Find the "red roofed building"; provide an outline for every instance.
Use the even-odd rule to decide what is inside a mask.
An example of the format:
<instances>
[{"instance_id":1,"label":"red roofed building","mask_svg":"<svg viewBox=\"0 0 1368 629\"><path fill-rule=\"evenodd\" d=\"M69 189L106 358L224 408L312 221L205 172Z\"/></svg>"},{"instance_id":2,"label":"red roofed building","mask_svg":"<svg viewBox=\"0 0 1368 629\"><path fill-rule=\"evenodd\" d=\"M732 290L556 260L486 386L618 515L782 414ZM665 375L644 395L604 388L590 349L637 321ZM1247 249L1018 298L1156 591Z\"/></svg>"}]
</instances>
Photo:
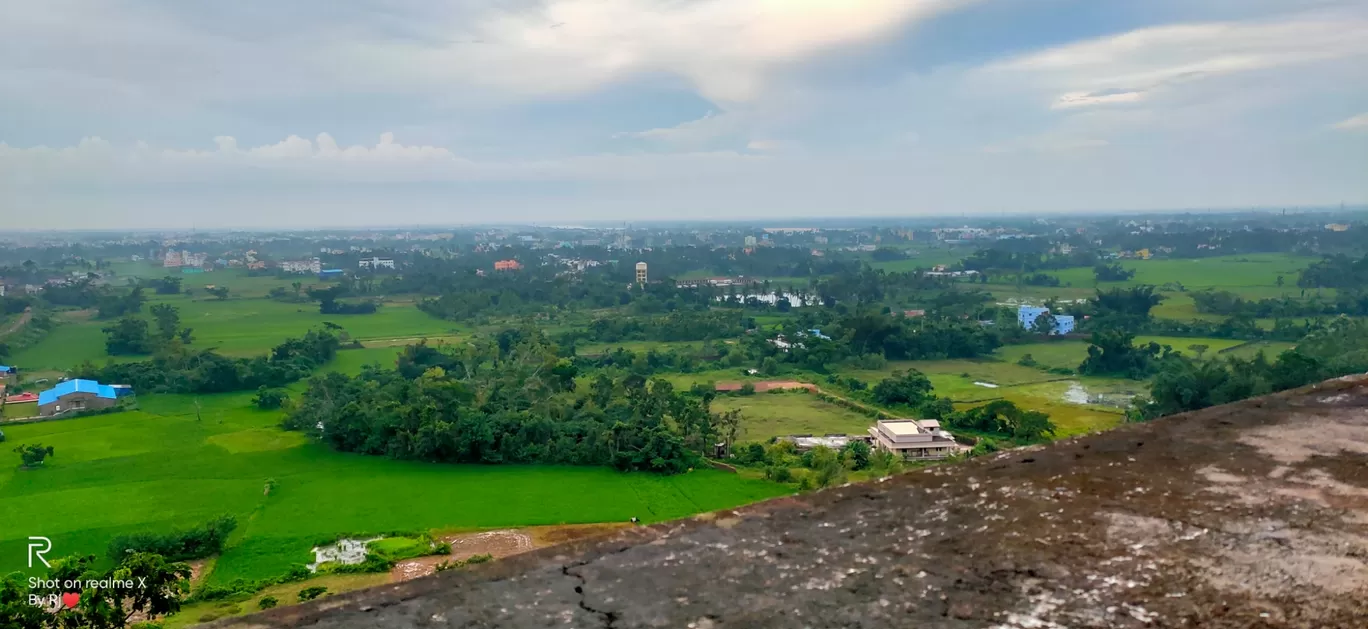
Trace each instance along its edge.
<instances>
[{"instance_id":1,"label":"red roofed building","mask_svg":"<svg viewBox=\"0 0 1368 629\"><path fill-rule=\"evenodd\" d=\"M519 270L523 268L521 264L518 261L509 259L511 260L506 260L496 261L494 267L496 271Z\"/></svg>"}]
</instances>

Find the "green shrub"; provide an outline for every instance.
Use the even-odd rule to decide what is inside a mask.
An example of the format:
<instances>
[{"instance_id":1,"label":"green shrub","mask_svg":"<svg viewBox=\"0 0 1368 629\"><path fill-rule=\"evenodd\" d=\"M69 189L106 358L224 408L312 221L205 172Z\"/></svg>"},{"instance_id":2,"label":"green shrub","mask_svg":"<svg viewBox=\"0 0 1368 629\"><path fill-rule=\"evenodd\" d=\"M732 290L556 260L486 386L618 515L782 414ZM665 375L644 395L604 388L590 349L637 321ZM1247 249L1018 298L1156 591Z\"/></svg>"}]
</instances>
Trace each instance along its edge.
<instances>
[{"instance_id":1,"label":"green shrub","mask_svg":"<svg viewBox=\"0 0 1368 629\"><path fill-rule=\"evenodd\" d=\"M258 603L258 608L263 610L273 608L277 606L279 602L274 596L265 596Z\"/></svg>"},{"instance_id":2,"label":"green shrub","mask_svg":"<svg viewBox=\"0 0 1368 629\"><path fill-rule=\"evenodd\" d=\"M448 542L439 542L433 549L433 554L438 555L450 555L452 551L452 545Z\"/></svg>"},{"instance_id":3,"label":"green shrub","mask_svg":"<svg viewBox=\"0 0 1368 629\"><path fill-rule=\"evenodd\" d=\"M766 468L765 473L766 478L774 482L785 483L792 481L792 472L787 466L779 465L774 465Z\"/></svg>"},{"instance_id":4,"label":"green shrub","mask_svg":"<svg viewBox=\"0 0 1368 629\"><path fill-rule=\"evenodd\" d=\"M472 556L465 560L465 564L472 565L484 563L492 561L493 557L489 554L481 554Z\"/></svg>"},{"instance_id":5,"label":"green shrub","mask_svg":"<svg viewBox=\"0 0 1368 629\"><path fill-rule=\"evenodd\" d=\"M169 561L180 561L203 558L221 552L229 534L237 527L235 516L225 515L192 529L164 534L138 533L117 536L110 543L108 550L109 557L116 560L134 552L154 553L162 556Z\"/></svg>"},{"instance_id":6,"label":"green shrub","mask_svg":"<svg viewBox=\"0 0 1368 629\"><path fill-rule=\"evenodd\" d=\"M327 592L328 588L324 586L312 586L299 591L297 595L299 602L313 600L321 596Z\"/></svg>"}]
</instances>

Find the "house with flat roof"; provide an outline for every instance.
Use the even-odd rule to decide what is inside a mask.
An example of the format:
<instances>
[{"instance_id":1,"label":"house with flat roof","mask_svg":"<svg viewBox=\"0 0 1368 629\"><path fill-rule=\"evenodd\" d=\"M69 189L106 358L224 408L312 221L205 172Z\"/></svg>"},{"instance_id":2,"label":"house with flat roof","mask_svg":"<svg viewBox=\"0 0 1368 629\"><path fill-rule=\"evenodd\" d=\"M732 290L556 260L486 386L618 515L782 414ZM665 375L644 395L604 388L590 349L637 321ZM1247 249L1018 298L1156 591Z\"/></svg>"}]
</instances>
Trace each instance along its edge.
<instances>
[{"instance_id":1,"label":"house with flat roof","mask_svg":"<svg viewBox=\"0 0 1368 629\"><path fill-rule=\"evenodd\" d=\"M937 420L923 419L896 419L892 420L879 420L869 431L874 447L900 456L906 460L930 460L941 459L968 449L956 442L951 434L942 430Z\"/></svg>"},{"instance_id":2,"label":"house with flat roof","mask_svg":"<svg viewBox=\"0 0 1368 629\"><path fill-rule=\"evenodd\" d=\"M131 388L122 385L118 386L105 385L91 380L75 379L60 383L54 387L40 393L38 399L39 415L49 417L66 413L107 408L114 406L119 398L131 394Z\"/></svg>"}]
</instances>

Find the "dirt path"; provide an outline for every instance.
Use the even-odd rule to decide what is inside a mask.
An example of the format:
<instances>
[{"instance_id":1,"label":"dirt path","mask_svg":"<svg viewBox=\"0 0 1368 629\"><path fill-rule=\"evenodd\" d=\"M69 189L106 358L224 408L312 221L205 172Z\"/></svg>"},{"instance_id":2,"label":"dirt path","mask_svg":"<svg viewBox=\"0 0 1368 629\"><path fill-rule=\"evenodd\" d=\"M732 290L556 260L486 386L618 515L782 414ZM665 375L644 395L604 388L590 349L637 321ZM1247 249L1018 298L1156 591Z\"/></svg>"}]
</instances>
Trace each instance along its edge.
<instances>
[{"instance_id":1,"label":"dirt path","mask_svg":"<svg viewBox=\"0 0 1368 629\"><path fill-rule=\"evenodd\" d=\"M32 317L32 308L26 308L20 318L7 329L0 332L0 339L18 331L30 321Z\"/></svg>"},{"instance_id":2,"label":"dirt path","mask_svg":"<svg viewBox=\"0 0 1368 629\"><path fill-rule=\"evenodd\" d=\"M461 561L477 555L490 555L496 559L528 552L537 548L603 535L631 525L622 523L605 523L601 524L546 526L477 532L440 536L441 541L451 543L452 553L448 556L428 556L397 563L391 572L391 581L400 582L433 574L437 564L446 561Z\"/></svg>"}]
</instances>

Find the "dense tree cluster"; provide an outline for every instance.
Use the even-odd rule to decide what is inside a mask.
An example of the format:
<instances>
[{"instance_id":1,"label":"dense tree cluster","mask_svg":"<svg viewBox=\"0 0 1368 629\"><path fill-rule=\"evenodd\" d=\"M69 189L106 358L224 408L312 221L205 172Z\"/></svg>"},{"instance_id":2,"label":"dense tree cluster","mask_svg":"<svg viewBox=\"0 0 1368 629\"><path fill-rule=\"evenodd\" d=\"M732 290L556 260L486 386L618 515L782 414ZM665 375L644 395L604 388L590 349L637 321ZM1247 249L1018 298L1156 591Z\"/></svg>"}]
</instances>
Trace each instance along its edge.
<instances>
[{"instance_id":1,"label":"dense tree cluster","mask_svg":"<svg viewBox=\"0 0 1368 629\"><path fill-rule=\"evenodd\" d=\"M1103 328L1096 331L1091 335L1087 358L1078 367L1079 373L1086 375L1123 377L1137 380L1147 378L1158 366L1157 362L1170 352L1154 342L1138 346L1132 344L1136 335L1122 328Z\"/></svg>"},{"instance_id":2,"label":"dense tree cluster","mask_svg":"<svg viewBox=\"0 0 1368 629\"><path fill-rule=\"evenodd\" d=\"M394 369L368 369L355 378L332 373L311 379L308 391L288 416L285 427L310 433L337 450L427 461L473 463L548 463L613 466L619 469L674 473L688 469L714 444L727 418L708 411L709 396L676 392L668 382L631 375L615 380L601 373L585 391L577 391L575 363L559 357L538 333L524 333L506 348L490 342L442 349L419 346L406 351Z\"/></svg>"},{"instance_id":3,"label":"dense tree cluster","mask_svg":"<svg viewBox=\"0 0 1368 629\"><path fill-rule=\"evenodd\" d=\"M1038 411L1018 408L1013 402L1005 400L996 400L981 406L951 413L942 420L953 429L966 430L1015 440L1022 443L1026 443L1038 441L1054 434L1056 429L1048 414Z\"/></svg>"}]
</instances>

